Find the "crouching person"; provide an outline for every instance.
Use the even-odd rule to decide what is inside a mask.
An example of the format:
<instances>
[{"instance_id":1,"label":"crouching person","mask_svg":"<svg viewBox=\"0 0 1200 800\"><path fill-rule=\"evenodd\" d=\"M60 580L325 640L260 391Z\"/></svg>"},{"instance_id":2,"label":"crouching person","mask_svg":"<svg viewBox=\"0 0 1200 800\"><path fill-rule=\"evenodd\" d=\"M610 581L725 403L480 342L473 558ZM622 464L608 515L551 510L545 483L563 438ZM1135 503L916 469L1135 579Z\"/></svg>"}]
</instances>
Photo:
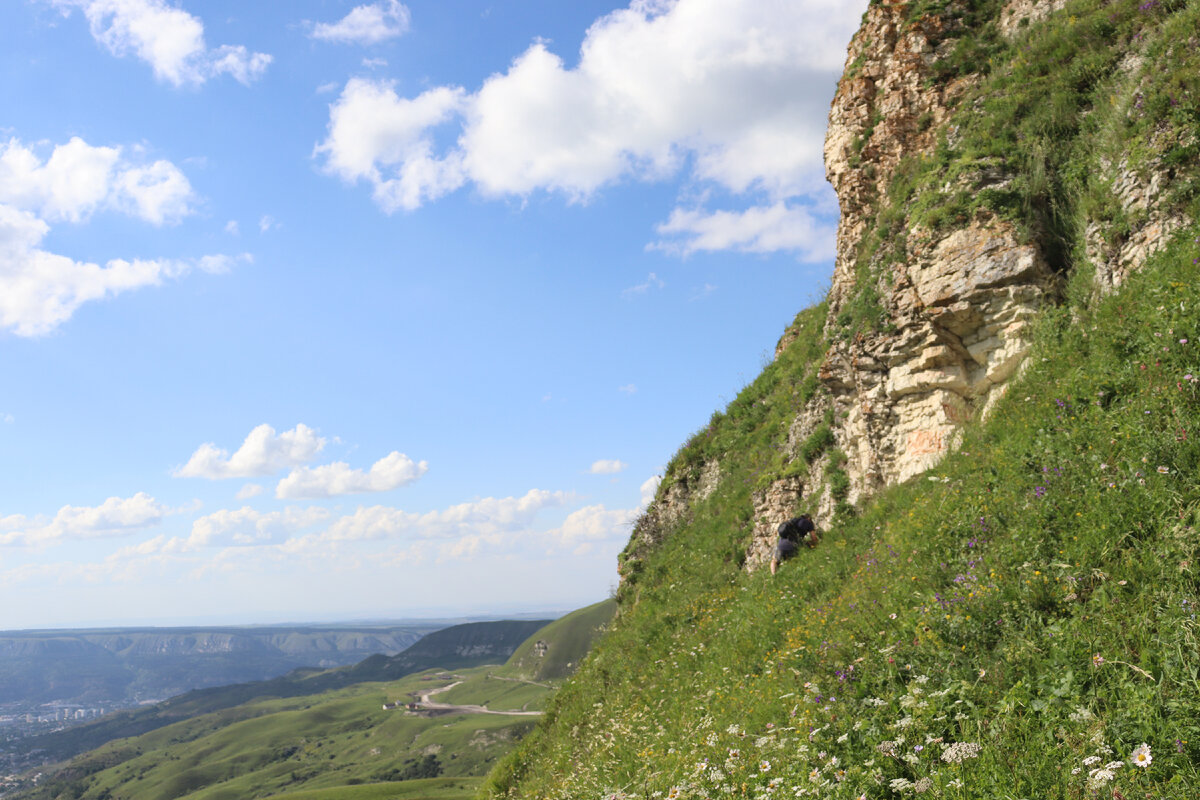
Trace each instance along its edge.
<instances>
[{"instance_id":1,"label":"crouching person","mask_svg":"<svg viewBox=\"0 0 1200 800\"><path fill-rule=\"evenodd\" d=\"M803 514L778 525L778 539L770 565L771 575L775 574L781 562L793 556L798 551L801 543L811 548L815 546L818 540L815 526L809 514Z\"/></svg>"}]
</instances>

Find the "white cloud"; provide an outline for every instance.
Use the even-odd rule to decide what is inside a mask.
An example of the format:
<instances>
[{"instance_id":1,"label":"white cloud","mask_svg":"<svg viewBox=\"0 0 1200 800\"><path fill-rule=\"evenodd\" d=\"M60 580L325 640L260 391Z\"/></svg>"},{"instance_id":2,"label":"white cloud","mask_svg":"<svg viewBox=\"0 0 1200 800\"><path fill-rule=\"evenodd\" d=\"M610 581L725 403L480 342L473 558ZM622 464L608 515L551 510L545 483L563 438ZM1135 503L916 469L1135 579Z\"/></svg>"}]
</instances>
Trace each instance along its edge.
<instances>
[{"instance_id":1,"label":"white cloud","mask_svg":"<svg viewBox=\"0 0 1200 800\"><path fill-rule=\"evenodd\" d=\"M236 220L229 220L224 227L224 231L228 234L234 236L240 236L240 226Z\"/></svg>"},{"instance_id":2,"label":"white cloud","mask_svg":"<svg viewBox=\"0 0 1200 800\"><path fill-rule=\"evenodd\" d=\"M241 500L249 499L260 495L265 491L264 487L258 484L248 483L243 486L235 495L236 499Z\"/></svg>"},{"instance_id":3,"label":"white cloud","mask_svg":"<svg viewBox=\"0 0 1200 800\"><path fill-rule=\"evenodd\" d=\"M22 545L27 546L51 544L66 539L88 539L121 536L158 524L171 510L145 493L139 493L130 498L110 497L97 507L63 506L51 520L31 519L18 514L0 519L0 530L10 531L0 534L0 545Z\"/></svg>"},{"instance_id":4,"label":"white cloud","mask_svg":"<svg viewBox=\"0 0 1200 800\"><path fill-rule=\"evenodd\" d=\"M570 498L567 493L534 489L520 497L484 498L421 514L383 506L361 507L353 514L340 518L331 525L322 538L337 541L350 541L405 537L417 539L445 539L467 536L500 537L528 531L537 513L544 509L562 505Z\"/></svg>"},{"instance_id":5,"label":"white cloud","mask_svg":"<svg viewBox=\"0 0 1200 800\"><path fill-rule=\"evenodd\" d=\"M361 63L363 67L370 69L382 68L388 66L387 60L382 58L364 58Z\"/></svg>"},{"instance_id":6,"label":"white cloud","mask_svg":"<svg viewBox=\"0 0 1200 800\"><path fill-rule=\"evenodd\" d=\"M607 475L616 474L626 469L628 465L620 460L598 460L593 462L589 470L590 474L600 474Z\"/></svg>"},{"instance_id":7,"label":"white cloud","mask_svg":"<svg viewBox=\"0 0 1200 800\"><path fill-rule=\"evenodd\" d=\"M654 475L644 481L640 488L641 502L641 508L644 509L652 502L662 479L660 475Z\"/></svg>"},{"instance_id":8,"label":"white cloud","mask_svg":"<svg viewBox=\"0 0 1200 800\"><path fill-rule=\"evenodd\" d=\"M281 224L276 221L274 217L268 214L261 217L258 226L261 233L265 233L273 229L277 229L281 227Z\"/></svg>"},{"instance_id":9,"label":"white cloud","mask_svg":"<svg viewBox=\"0 0 1200 800\"><path fill-rule=\"evenodd\" d=\"M316 39L349 44L370 45L403 35L409 29L411 18L408 8L396 0L384 0L384 2L357 6L336 23L314 23L310 36Z\"/></svg>"},{"instance_id":10,"label":"white cloud","mask_svg":"<svg viewBox=\"0 0 1200 800\"><path fill-rule=\"evenodd\" d=\"M211 443L202 444L193 454L187 463L172 473L175 477L193 477L216 479L270 475L280 470L301 465L316 457L327 441L306 425L298 424L294 429L278 434L269 424L261 424L250 432L239 449L233 455Z\"/></svg>"},{"instance_id":11,"label":"white cloud","mask_svg":"<svg viewBox=\"0 0 1200 800\"><path fill-rule=\"evenodd\" d=\"M423 476L428 468L427 461L414 462L406 454L394 451L387 456L374 463L368 472L358 469L352 469L344 462L338 462L313 468L299 466L277 484L276 498L325 498L355 493L388 491L409 484Z\"/></svg>"},{"instance_id":12,"label":"white cloud","mask_svg":"<svg viewBox=\"0 0 1200 800\"><path fill-rule=\"evenodd\" d=\"M630 395L637 393L637 385L631 383L618 387L618 391Z\"/></svg>"},{"instance_id":13,"label":"white cloud","mask_svg":"<svg viewBox=\"0 0 1200 800\"><path fill-rule=\"evenodd\" d=\"M346 85L338 99L331 107L328 138L313 153L325 156L324 169L348 181L366 179L373 184L375 200L388 212L401 208L413 209L461 186L464 179L455 158L433 159L433 144L429 129L448 120L459 111L463 98L462 89L441 87L426 92L412 100L399 98L389 83L353 77Z\"/></svg>"},{"instance_id":14,"label":"white cloud","mask_svg":"<svg viewBox=\"0 0 1200 800\"><path fill-rule=\"evenodd\" d=\"M190 536L183 545L185 549L221 545L251 545L269 541L275 533L292 533L327 521L331 516L331 511L318 507L300 508L290 507L282 511L266 513L259 512L247 506L237 510L221 510L199 518L193 522Z\"/></svg>"},{"instance_id":15,"label":"white cloud","mask_svg":"<svg viewBox=\"0 0 1200 800\"><path fill-rule=\"evenodd\" d=\"M652 288L662 289L666 285L664 281L658 277L656 273L650 272L645 282L627 288L621 291L623 297L630 297L647 293Z\"/></svg>"},{"instance_id":16,"label":"white cloud","mask_svg":"<svg viewBox=\"0 0 1200 800\"><path fill-rule=\"evenodd\" d=\"M92 36L115 56L121 57L132 54L151 65L156 78L177 86L202 84L210 78L226 74L247 85L261 76L273 59L269 54L249 52L245 46L224 45L211 49L205 44L203 23L196 17L161 0L49 0L65 12L73 8L80 8L88 20Z\"/></svg>"},{"instance_id":17,"label":"white cloud","mask_svg":"<svg viewBox=\"0 0 1200 800\"><path fill-rule=\"evenodd\" d=\"M576 65L568 65L539 40L514 59L506 72L492 75L474 92L447 86L434 87L411 99L399 97L390 83L353 78L331 108L328 137L316 150L328 171L350 181L364 180L372 185L377 203L386 211L412 209L469 183L485 196L524 196L536 191L558 192L577 202L607 185L622 180L656 180L679 175L735 193L756 193L774 204L812 202L814 192L827 193L823 183L822 142L829 100L843 64L846 43L859 22L866 0L634 0L631 5L598 19L588 30ZM795 238L766 234L729 239L729 246L752 250L796 248ZM452 145L434 148L433 130L452 122Z\"/></svg>"},{"instance_id":18,"label":"white cloud","mask_svg":"<svg viewBox=\"0 0 1200 800\"><path fill-rule=\"evenodd\" d=\"M651 245L651 249L686 255L699 251L717 251L732 250L755 253L768 253L780 251L794 251L806 262L833 259L836 223L820 221L806 208L780 202L767 206L757 206L741 211L706 212L698 209L687 210L675 208L668 221L657 226L659 235L682 237L675 239L662 239Z\"/></svg>"},{"instance_id":19,"label":"white cloud","mask_svg":"<svg viewBox=\"0 0 1200 800\"><path fill-rule=\"evenodd\" d=\"M584 507L569 514L561 527L551 532L551 538L558 545L582 553L598 542L622 540L628 538L631 526L639 513L638 509L623 509L609 510L599 504Z\"/></svg>"},{"instance_id":20,"label":"white cloud","mask_svg":"<svg viewBox=\"0 0 1200 800\"><path fill-rule=\"evenodd\" d=\"M180 277L194 269L210 272L226 272L235 259L225 256L208 256L194 260L110 260L102 267L94 263L78 262L68 257L51 253L39 248L50 227L32 214L0 203L0 329L9 329L19 336L30 337L47 334L69 319L82 304L111 297L140 287L160 285L165 279Z\"/></svg>"},{"instance_id":21,"label":"white cloud","mask_svg":"<svg viewBox=\"0 0 1200 800\"><path fill-rule=\"evenodd\" d=\"M159 160L149 164L137 164L124 159L120 147L93 146L74 136L68 143L57 145L44 161L30 148L13 139L0 146L0 202L31 212L48 221L83 222L100 208L114 209L158 225L177 222L191 213L194 193L186 176L171 161Z\"/></svg>"}]
</instances>

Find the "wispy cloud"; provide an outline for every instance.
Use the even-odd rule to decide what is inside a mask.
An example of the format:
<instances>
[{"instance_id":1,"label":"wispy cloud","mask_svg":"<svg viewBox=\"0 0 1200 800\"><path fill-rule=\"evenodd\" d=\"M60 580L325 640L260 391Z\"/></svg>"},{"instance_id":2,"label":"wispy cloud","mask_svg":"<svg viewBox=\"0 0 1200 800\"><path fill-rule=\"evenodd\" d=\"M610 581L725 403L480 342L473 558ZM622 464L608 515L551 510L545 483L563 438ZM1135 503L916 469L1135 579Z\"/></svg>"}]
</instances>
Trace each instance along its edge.
<instances>
[{"instance_id":1,"label":"wispy cloud","mask_svg":"<svg viewBox=\"0 0 1200 800\"><path fill-rule=\"evenodd\" d=\"M645 281L641 283L622 290L622 296L627 298L645 294L652 289L663 289L667 284L652 271Z\"/></svg>"},{"instance_id":2,"label":"wispy cloud","mask_svg":"<svg viewBox=\"0 0 1200 800\"><path fill-rule=\"evenodd\" d=\"M589 470L590 474L610 475L620 473L628 467L626 463L619 460L598 460L593 462Z\"/></svg>"}]
</instances>

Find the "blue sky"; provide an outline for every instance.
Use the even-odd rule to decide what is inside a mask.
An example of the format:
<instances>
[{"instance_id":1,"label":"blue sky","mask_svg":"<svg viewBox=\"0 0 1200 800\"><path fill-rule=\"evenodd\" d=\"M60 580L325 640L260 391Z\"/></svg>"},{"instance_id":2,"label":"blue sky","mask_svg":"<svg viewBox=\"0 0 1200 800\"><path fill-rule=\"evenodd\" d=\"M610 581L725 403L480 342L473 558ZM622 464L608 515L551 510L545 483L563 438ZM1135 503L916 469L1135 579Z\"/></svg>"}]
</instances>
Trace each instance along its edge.
<instances>
[{"instance_id":1,"label":"blue sky","mask_svg":"<svg viewBox=\"0 0 1200 800\"><path fill-rule=\"evenodd\" d=\"M615 558L672 452L762 368L791 317L821 296L831 275L836 202L822 175L821 152L827 108L865 0L642 0L629 4L575 0L248 3L188 0L12 0L0 15L0 365L0 629L101 624L241 623L572 609L602 598L616 581Z\"/></svg>"}]
</instances>

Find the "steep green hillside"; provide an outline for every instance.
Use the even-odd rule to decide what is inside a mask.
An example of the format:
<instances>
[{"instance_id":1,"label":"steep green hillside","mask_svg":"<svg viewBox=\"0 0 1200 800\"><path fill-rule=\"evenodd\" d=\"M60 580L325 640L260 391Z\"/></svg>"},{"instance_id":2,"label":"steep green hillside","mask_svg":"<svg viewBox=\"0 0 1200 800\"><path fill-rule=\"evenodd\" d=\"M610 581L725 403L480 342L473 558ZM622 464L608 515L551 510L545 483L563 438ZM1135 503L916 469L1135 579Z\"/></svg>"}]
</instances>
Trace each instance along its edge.
<instances>
[{"instance_id":1,"label":"steep green hillside","mask_svg":"<svg viewBox=\"0 0 1200 800\"><path fill-rule=\"evenodd\" d=\"M1190 798L1200 796L1200 565L1200 226L1189 223L1150 242L1152 255L1113 295L1097 288L1088 240L1117 248L1153 214L1200 221L1200 2L1179 0L1080 0L1005 39L996 29L1002 2L907 3L910 20L944 15L935 82L973 76L930 154L905 159L879 201L858 259L857 299L831 321L824 305L803 311L787 336L795 341L677 454L667 469L655 506L708 464L720 464L714 488L671 517L650 508L623 556L619 615L579 672L554 698L542 724L490 776L483 795L496 798L822 797L864 800L921 794L958 798ZM823 544L785 564L777 577L742 568L753 527L753 491L782 475L818 478L846 496L842 460L822 427L789 458L789 425L822 386L819 369L830 341L878 334L890 263L902 262L912 226L934 231L991 215L1009 221L1046 249L1062 280L1061 305L1043 309L1024 368L987 419L967 423L957 450L936 469L825 520ZM1121 162L1130 175L1156 174L1159 188L1148 207L1123 206L1103 166ZM985 192L974 189L988 169L1008 175Z\"/></svg>"},{"instance_id":2,"label":"steep green hillside","mask_svg":"<svg viewBox=\"0 0 1200 800\"><path fill-rule=\"evenodd\" d=\"M785 564L777 577L740 570L736 553L759 451L726 450L729 478L695 510L695 518L647 555L637 582L628 585L618 621L574 679L555 696L545 723L492 775L487 794L492 797L711 796L761 796L771 787L845 798L898 796L924 781L951 798L1088 797L1090 771L1119 760L1112 783L1129 797L1200 797L1200 646L1196 618L1200 577L1200 228L1193 227L1121 292L1090 311L1064 309L1046 313L1032 367L988 423L969 429L959 451L932 474L894 489L827 531L822 545ZM769 375L742 394L776 403L788 394L767 390ZM1131 767L1135 747L1150 744L1151 766Z\"/></svg>"}]
</instances>

